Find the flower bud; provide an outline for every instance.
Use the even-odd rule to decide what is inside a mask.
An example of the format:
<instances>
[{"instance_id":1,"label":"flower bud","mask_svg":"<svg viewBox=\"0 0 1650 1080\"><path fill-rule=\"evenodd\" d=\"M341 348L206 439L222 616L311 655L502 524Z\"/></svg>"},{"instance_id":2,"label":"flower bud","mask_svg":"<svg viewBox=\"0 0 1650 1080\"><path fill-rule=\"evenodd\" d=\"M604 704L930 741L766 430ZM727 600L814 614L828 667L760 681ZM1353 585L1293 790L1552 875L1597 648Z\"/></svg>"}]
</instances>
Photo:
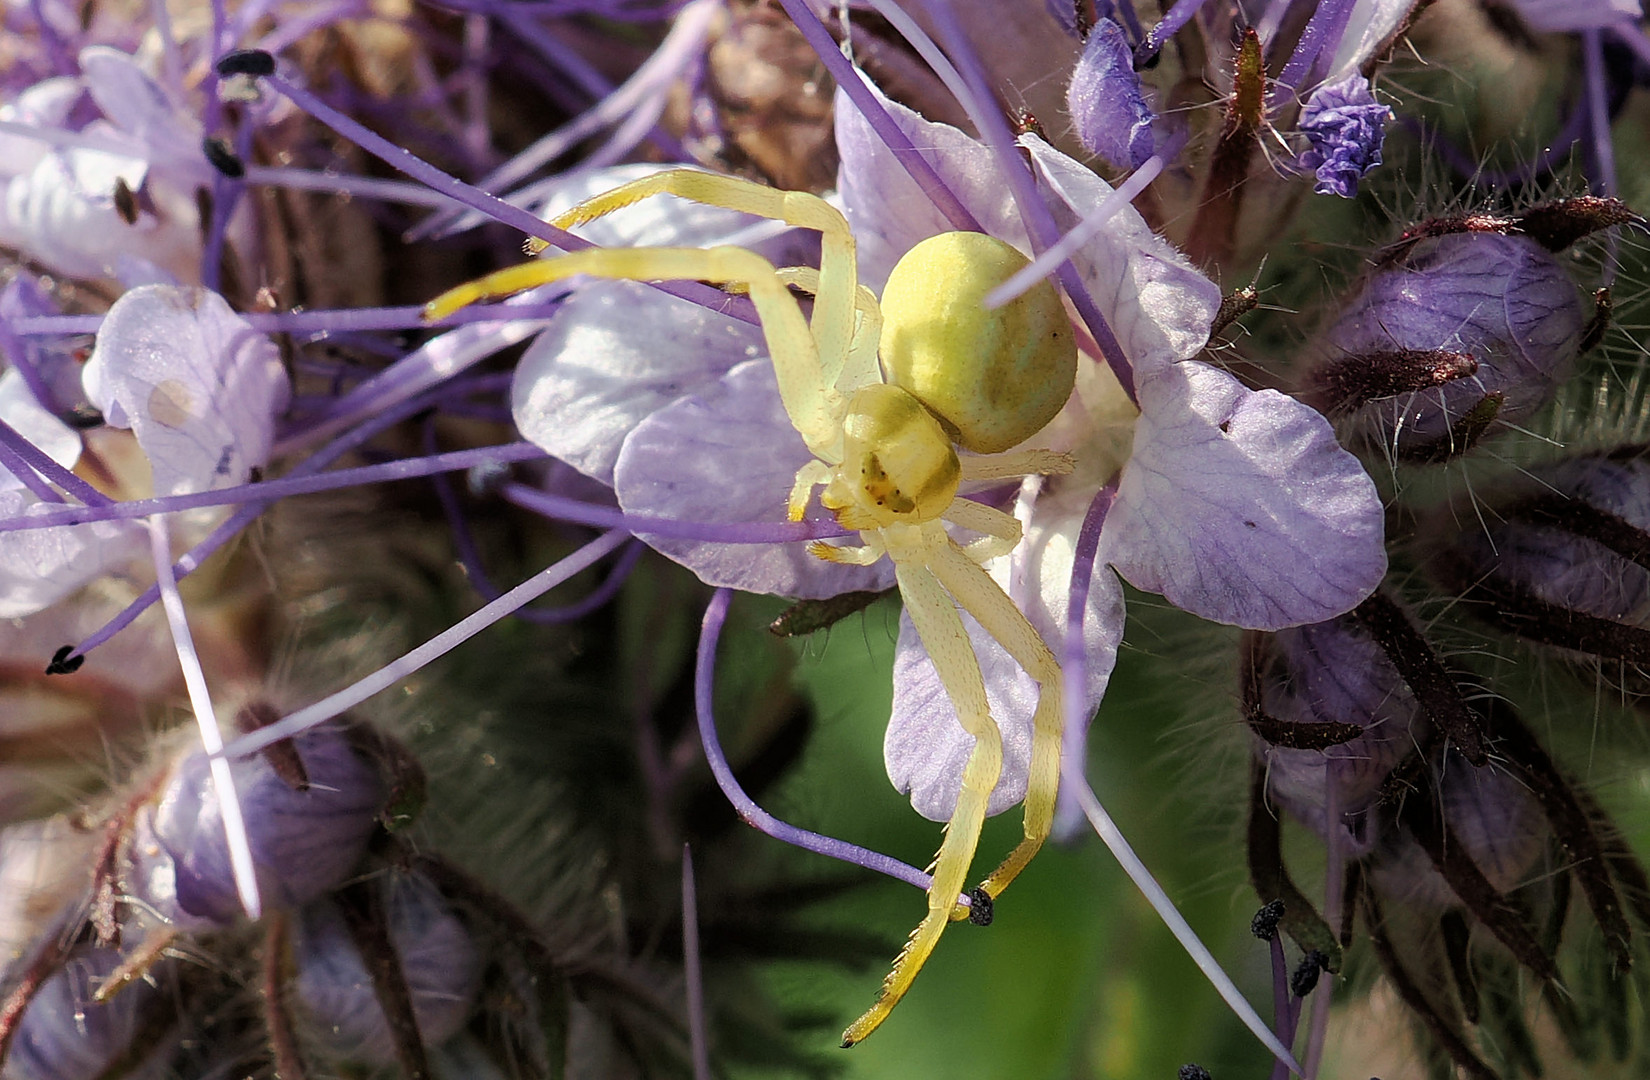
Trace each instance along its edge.
<instances>
[{"instance_id":1,"label":"flower bud","mask_svg":"<svg viewBox=\"0 0 1650 1080\"><path fill-rule=\"evenodd\" d=\"M1154 145L1152 126L1154 116L1144 97L1140 80L1133 66L1133 53L1121 28L1110 19L1101 18L1088 34L1083 52L1073 71L1067 92L1067 107L1073 121L1075 132L1083 147L1117 168L1139 168L1152 156Z\"/></svg>"},{"instance_id":2,"label":"flower bud","mask_svg":"<svg viewBox=\"0 0 1650 1080\"><path fill-rule=\"evenodd\" d=\"M110 948L81 948L71 954L65 965L45 980L23 1014L5 1061L4 1080L93 1080L106 1074L112 1064L141 1049L134 1045L162 996L160 990L143 980L134 981L101 1005L92 999L102 982L123 962L119 952Z\"/></svg>"},{"instance_id":3,"label":"flower bud","mask_svg":"<svg viewBox=\"0 0 1650 1080\"><path fill-rule=\"evenodd\" d=\"M1472 863L1495 892L1503 894L1523 884L1547 848L1550 830L1541 808L1518 777L1497 765L1476 768L1451 749L1433 766L1436 795L1418 794L1418 799L1436 798L1447 836L1440 836L1440 847L1456 846ZM1474 898L1462 896L1437 869L1433 859L1407 830L1392 834L1371 869L1373 883L1388 898L1439 910L1476 902Z\"/></svg>"},{"instance_id":4,"label":"flower bud","mask_svg":"<svg viewBox=\"0 0 1650 1080\"><path fill-rule=\"evenodd\" d=\"M433 1048L455 1035L469 1019L479 987L482 961L474 940L438 890L422 875L393 874L386 877L381 888L385 921L424 1045ZM394 1039L367 965L336 902L325 898L302 909L294 929L295 999L314 1021L313 1041L341 1060L381 1065L395 1061Z\"/></svg>"},{"instance_id":5,"label":"flower bud","mask_svg":"<svg viewBox=\"0 0 1650 1080\"><path fill-rule=\"evenodd\" d=\"M1257 752L1267 776L1269 796L1327 839L1325 816L1332 803L1341 821L1343 853L1354 858L1369 853L1376 839L1374 814L1369 813L1391 771L1425 738L1429 726L1416 699L1387 654L1352 613L1327 622L1251 638L1245 705Z\"/></svg>"},{"instance_id":6,"label":"flower bud","mask_svg":"<svg viewBox=\"0 0 1650 1080\"><path fill-rule=\"evenodd\" d=\"M1472 524L1448 533L1429 553L1429 566L1436 580L1476 602L1468 609L1521 636L1576 651L1637 662L1650 659L1650 545L1650 463L1638 456L1643 448L1631 447L1614 453L1585 455L1529 471L1510 492L1482 494L1494 512L1455 520Z\"/></svg>"},{"instance_id":7,"label":"flower bud","mask_svg":"<svg viewBox=\"0 0 1650 1080\"><path fill-rule=\"evenodd\" d=\"M290 744L308 784L293 785L265 753L233 760L232 769L257 875L258 888L266 906L295 908L338 886L354 871L364 855L385 795L377 768L356 751L344 730L322 727L293 738ZM231 924L241 912L217 790L212 782L208 757L197 749L174 764L162 784L155 802L139 811L134 825L132 891L163 915L187 927Z\"/></svg>"},{"instance_id":8,"label":"flower bud","mask_svg":"<svg viewBox=\"0 0 1650 1080\"><path fill-rule=\"evenodd\" d=\"M1338 315L1318 346L1321 358L1308 376L1307 394L1325 413L1349 415L1360 433L1410 458L1437 459L1466 451L1492 422L1516 423L1544 406L1571 371L1582 341L1586 310L1576 284L1552 253L1527 236L1466 231L1422 236L1371 272L1358 295Z\"/></svg>"}]
</instances>

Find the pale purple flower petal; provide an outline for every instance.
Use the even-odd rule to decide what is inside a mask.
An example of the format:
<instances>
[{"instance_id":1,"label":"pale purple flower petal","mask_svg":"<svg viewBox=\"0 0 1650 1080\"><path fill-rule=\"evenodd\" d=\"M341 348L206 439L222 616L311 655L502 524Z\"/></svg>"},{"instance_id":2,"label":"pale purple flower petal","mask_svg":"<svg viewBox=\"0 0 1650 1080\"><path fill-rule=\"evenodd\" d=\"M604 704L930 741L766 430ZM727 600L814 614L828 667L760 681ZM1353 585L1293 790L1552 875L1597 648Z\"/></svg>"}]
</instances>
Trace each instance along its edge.
<instances>
[{"instance_id":1,"label":"pale purple flower petal","mask_svg":"<svg viewBox=\"0 0 1650 1080\"><path fill-rule=\"evenodd\" d=\"M595 282L570 296L518 362L513 388L513 416L523 436L593 478L612 485L614 465L626 438L644 418L683 396L707 390L735 364L766 355L761 330L636 282Z\"/></svg>"},{"instance_id":2,"label":"pale purple flower petal","mask_svg":"<svg viewBox=\"0 0 1650 1080\"><path fill-rule=\"evenodd\" d=\"M1163 594L1172 604L1212 620L1263 630L1327 620L1356 605L1376 587L1386 568L1381 502L1371 480L1354 457L1339 447L1326 420L1309 407L1273 390L1250 391L1228 374L1202 364L1185 364L1167 369L1139 385L1142 414L1101 543L1101 555L1136 587Z\"/></svg>"},{"instance_id":3,"label":"pale purple flower petal","mask_svg":"<svg viewBox=\"0 0 1650 1080\"><path fill-rule=\"evenodd\" d=\"M1222 298L1220 289L1176 249L1155 233L1133 207L1125 205L1109 221L1100 234L1074 254L1072 261L1140 378L1147 378L1154 370L1192 356L1203 347ZM1073 229L1081 219L1095 210L1114 190L1100 177L1035 136L1027 135L1019 142L1032 156L1048 193L1054 218L1063 230Z\"/></svg>"},{"instance_id":4,"label":"pale purple flower petal","mask_svg":"<svg viewBox=\"0 0 1650 1080\"><path fill-rule=\"evenodd\" d=\"M113 427L130 427L150 461L156 496L204 491L245 482L252 467L268 463L275 417L284 411L291 395L278 350L268 337L256 331L217 294L198 288L148 286L126 292L109 310L84 373L85 392Z\"/></svg>"},{"instance_id":5,"label":"pale purple flower petal","mask_svg":"<svg viewBox=\"0 0 1650 1080\"><path fill-rule=\"evenodd\" d=\"M143 554L144 542L139 527L130 522L101 522L0 533L0 618L17 618L50 606L99 575L129 563ZM0 492L0 519L24 517L59 509L57 504L42 503L29 491L15 489Z\"/></svg>"},{"instance_id":6,"label":"pale purple flower petal","mask_svg":"<svg viewBox=\"0 0 1650 1080\"><path fill-rule=\"evenodd\" d=\"M841 207L858 241L860 281L879 294L896 261L917 242L954 228L907 172L850 99L839 88L836 99L835 128L840 160L838 190ZM1022 250L1028 249L1026 235L1008 187L991 150L951 125L930 122L911 110L882 96L880 90L868 82L894 121L962 203L987 232Z\"/></svg>"},{"instance_id":7,"label":"pale purple flower petal","mask_svg":"<svg viewBox=\"0 0 1650 1080\"><path fill-rule=\"evenodd\" d=\"M82 448L81 436L41 406L19 372L13 368L0 375L0 419L37 447L53 460L66 468L72 468L79 458ZM22 482L0 465L0 490L18 487Z\"/></svg>"},{"instance_id":8,"label":"pale purple flower petal","mask_svg":"<svg viewBox=\"0 0 1650 1080\"><path fill-rule=\"evenodd\" d=\"M201 158L202 128L163 87L147 74L134 56L106 46L93 46L82 50L79 55L83 84L106 118L143 148L143 156L152 163L193 163Z\"/></svg>"},{"instance_id":9,"label":"pale purple flower petal","mask_svg":"<svg viewBox=\"0 0 1650 1080\"><path fill-rule=\"evenodd\" d=\"M1067 106L1079 141L1088 150L1118 168L1138 168L1152 156L1154 145L1152 126L1154 115L1143 94L1140 79L1133 66L1133 52L1120 27L1109 18L1101 18L1089 33L1082 55L1073 71L1067 94Z\"/></svg>"},{"instance_id":10,"label":"pale purple flower petal","mask_svg":"<svg viewBox=\"0 0 1650 1080\"><path fill-rule=\"evenodd\" d=\"M647 417L625 440L614 470L614 483L621 507L628 513L703 523L781 522L786 519L787 503L796 471L812 458L782 408L771 362L761 359L742 363L721 378ZM809 555L804 544L716 544L643 535L649 544L692 570L709 585L801 598L824 598L847 591L888 588L893 582L892 568L886 559L871 567L840 566Z\"/></svg>"},{"instance_id":11,"label":"pale purple flower petal","mask_svg":"<svg viewBox=\"0 0 1650 1080\"><path fill-rule=\"evenodd\" d=\"M66 124L71 110L84 92L79 81L71 77L53 77L25 89L12 101L0 106L0 121L27 125L44 129L60 128ZM48 142L19 135L0 133L0 176L14 176L31 171L52 149Z\"/></svg>"},{"instance_id":12,"label":"pale purple flower petal","mask_svg":"<svg viewBox=\"0 0 1650 1080\"><path fill-rule=\"evenodd\" d=\"M1356 0L1353 9L1333 58L1325 82L1338 82L1361 68L1384 42L1393 35L1415 4L1417 0Z\"/></svg>"},{"instance_id":13,"label":"pale purple flower petal","mask_svg":"<svg viewBox=\"0 0 1650 1080\"><path fill-rule=\"evenodd\" d=\"M909 617L902 615L894 669L894 703L884 747L886 769L897 791L911 795L913 809L931 820L946 821L954 810L964 768L975 741L963 729ZM1077 536L1091 493L1070 487L1041 497L1032 506L1025 540L1008 558L1002 574L1033 627L1057 650L1064 639L1070 580ZM1003 772L988 804L988 814L998 814L1022 802L1027 792L1032 736L1032 718L1039 696L1035 683L965 611L963 619L984 676L992 715L1004 737ZM1113 575L1100 569L1093 577L1084 617L1086 687L1079 714L1089 716L1104 696L1123 631L1124 611L1121 587Z\"/></svg>"}]
</instances>

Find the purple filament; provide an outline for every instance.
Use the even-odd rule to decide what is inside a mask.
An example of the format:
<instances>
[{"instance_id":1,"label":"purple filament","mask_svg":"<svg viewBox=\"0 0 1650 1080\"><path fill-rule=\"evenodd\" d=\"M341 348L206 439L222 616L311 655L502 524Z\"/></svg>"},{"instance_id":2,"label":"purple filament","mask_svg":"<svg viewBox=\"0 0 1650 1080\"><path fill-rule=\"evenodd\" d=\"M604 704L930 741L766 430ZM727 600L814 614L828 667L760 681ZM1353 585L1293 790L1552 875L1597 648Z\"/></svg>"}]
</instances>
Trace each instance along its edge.
<instances>
[{"instance_id":1,"label":"purple filament","mask_svg":"<svg viewBox=\"0 0 1650 1080\"><path fill-rule=\"evenodd\" d=\"M62 496L54 489L27 463L18 449L11 445L10 436L17 435L9 426L0 422L8 436L0 439L0 466L11 473L18 481L42 502L57 503L65 502Z\"/></svg>"},{"instance_id":2,"label":"purple filament","mask_svg":"<svg viewBox=\"0 0 1650 1080\"><path fill-rule=\"evenodd\" d=\"M410 458L324 473L290 477L180 495L114 502L108 500L96 507L68 507L43 514L0 520L0 534L98 521L127 520L200 508L248 503L243 509L262 508L280 498L421 477L472 468L478 465L540 460L549 455L532 443L517 443Z\"/></svg>"},{"instance_id":3,"label":"purple filament","mask_svg":"<svg viewBox=\"0 0 1650 1080\"><path fill-rule=\"evenodd\" d=\"M1089 717L1081 714L1079 702L1085 697L1088 683L1084 627L1087 606L1103 523L1115 498L1116 486L1110 483L1097 492L1084 517L1075 546L1068 595L1067 623L1062 652L1064 723L1062 734L1062 757L1074 761L1086 760L1086 740ZM1064 829L1080 815L1080 810L1063 784L1058 801L1057 816Z\"/></svg>"},{"instance_id":4,"label":"purple filament","mask_svg":"<svg viewBox=\"0 0 1650 1080\"><path fill-rule=\"evenodd\" d=\"M842 89L914 181L958 231L984 232L982 227L893 120L842 53L822 22L803 0L780 0L782 6Z\"/></svg>"},{"instance_id":5,"label":"purple filament","mask_svg":"<svg viewBox=\"0 0 1650 1080\"><path fill-rule=\"evenodd\" d=\"M1134 62L1137 70L1158 54L1164 43L1192 19L1208 0L1177 0L1159 23L1147 34L1134 51Z\"/></svg>"},{"instance_id":6,"label":"purple filament","mask_svg":"<svg viewBox=\"0 0 1650 1080\"><path fill-rule=\"evenodd\" d=\"M699 731L706 758L717 783L742 820L770 837L815 853L870 869L927 891L933 882L931 876L890 856L800 828L777 819L757 805L738 783L719 743L713 710L715 653L733 592L726 588L717 589L706 609L696 655L695 678L695 703ZM970 902L967 896L959 896L958 903L968 906Z\"/></svg>"},{"instance_id":7,"label":"purple filament","mask_svg":"<svg viewBox=\"0 0 1650 1080\"><path fill-rule=\"evenodd\" d=\"M954 62L976 101L963 103L981 134L997 156L1000 169L1007 178L1036 255L1060 241L1060 229L1038 191L1033 176L1019 154L1015 140L993 99L981 61L956 17L949 0L928 0L928 9ZM1084 321L1106 361L1132 402L1137 404L1132 367L1108 323L1082 281L1074 264L1066 259L1054 273Z\"/></svg>"},{"instance_id":8,"label":"purple filament","mask_svg":"<svg viewBox=\"0 0 1650 1080\"><path fill-rule=\"evenodd\" d=\"M111 504L113 500L55 461L24 436L4 421L0 421L0 443L16 453L36 472L46 480L56 484L68 493L89 506L105 506ZM63 501L53 495L49 501Z\"/></svg>"},{"instance_id":9,"label":"purple filament","mask_svg":"<svg viewBox=\"0 0 1650 1080\"><path fill-rule=\"evenodd\" d=\"M566 252L596 247L591 242L554 227L522 209L486 193L447 174L377 134L305 90L277 76L267 76L266 81L306 113L397 170L471 208ZM697 282L648 283L667 293L748 323L759 324L750 302Z\"/></svg>"},{"instance_id":10,"label":"purple filament","mask_svg":"<svg viewBox=\"0 0 1650 1080\"><path fill-rule=\"evenodd\" d=\"M1292 54L1276 81L1277 93L1298 91L1308 80L1321 56L1326 55L1332 59L1344 33L1354 6L1354 0L1320 0Z\"/></svg>"},{"instance_id":11,"label":"purple filament","mask_svg":"<svg viewBox=\"0 0 1650 1080\"><path fill-rule=\"evenodd\" d=\"M58 408L54 396L39 371L30 347L15 330L10 320L0 316L0 354L9 362L9 366L17 371L39 406L49 412L57 412Z\"/></svg>"},{"instance_id":12,"label":"purple filament","mask_svg":"<svg viewBox=\"0 0 1650 1080\"><path fill-rule=\"evenodd\" d=\"M523 319L542 319L554 314L559 307L557 302L529 304L497 304L475 305L462 309L433 325L422 320L422 306L404 306L276 312L249 312L240 314L254 329L264 333L333 334L352 332L445 328L468 324ZM34 316L12 320L12 329L20 336L67 335L97 333L104 317L98 314Z\"/></svg>"},{"instance_id":13,"label":"purple filament","mask_svg":"<svg viewBox=\"0 0 1650 1080\"><path fill-rule=\"evenodd\" d=\"M1290 1002L1289 974L1280 931L1275 929L1269 943L1273 980L1274 1019L1275 1031L1280 1042L1289 1045L1293 1043L1297 1022L1296 1012ZM1289 1066L1281 1060L1275 1060L1269 1080L1288 1080Z\"/></svg>"},{"instance_id":14,"label":"purple filament","mask_svg":"<svg viewBox=\"0 0 1650 1080\"><path fill-rule=\"evenodd\" d=\"M628 514L618 508L602 506L544 492L520 483L511 483L504 486L501 493L507 501L552 519L601 528L621 528L635 535L714 543L743 544L769 544L803 542L851 535L851 531L828 521L707 523Z\"/></svg>"},{"instance_id":15,"label":"purple filament","mask_svg":"<svg viewBox=\"0 0 1650 1080\"><path fill-rule=\"evenodd\" d=\"M708 1051L707 1027L705 1014L696 886L690 845L684 843L682 851L682 904L684 976L690 1039L690 1051L694 1080L712 1080Z\"/></svg>"},{"instance_id":16,"label":"purple filament","mask_svg":"<svg viewBox=\"0 0 1650 1080\"><path fill-rule=\"evenodd\" d=\"M1591 157L1594 165L1591 188L1597 194L1612 196L1617 190L1615 159L1610 123L1609 98L1602 47L1602 32L1596 28L1581 32L1585 93L1588 110Z\"/></svg>"}]
</instances>

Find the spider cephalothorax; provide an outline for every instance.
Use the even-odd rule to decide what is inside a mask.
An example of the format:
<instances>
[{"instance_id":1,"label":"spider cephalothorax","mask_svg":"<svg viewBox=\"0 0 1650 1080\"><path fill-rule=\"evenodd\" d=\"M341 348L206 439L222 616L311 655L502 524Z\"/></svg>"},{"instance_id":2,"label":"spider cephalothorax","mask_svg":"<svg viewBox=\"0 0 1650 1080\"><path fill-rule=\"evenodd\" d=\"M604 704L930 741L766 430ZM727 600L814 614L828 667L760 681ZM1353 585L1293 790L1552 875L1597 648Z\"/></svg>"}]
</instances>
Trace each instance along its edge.
<instances>
[{"instance_id":1,"label":"spider cephalothorax","mask_svg":"<svg viewBox=\"0 0 1650 1080\"><path fill-rule=\"evenodd\" d=\"M1002 736L989 711L984 680L958 609L966 610L1040 685L1023 840L977 890L993 900L1029 862L1049 832L1057 786L1062 718L1060 670L1047 644L981 564L1017 546L1022 525L1008 513L957 495L962 483L1069 472L1070 458L1044 450L1013 450L1046 426L1071 395L1076 365L1074 334L1057 290L1044 281L1001 308L987 309L982 298L1028 262L1009 245L979 233L944 233L915 246L892 271L881 302L857 280L854 238L843 215L817 197L696 171L674 169L597 196L552 221L568 229L662 192L819 231L823 239L820 267L777 268L757 254L735 247L592 249L510 268L443 294L425 307L432 322L465 305L580 274L627 280L709 279L748 292L760 318L786 414L814 458L798 470L789 500L790 518L801 521L817 487L821 504L861 537L857 547L813 542L810 552L831 562L867 565L886 556L893 562L902 597L964 729L975 739L929 889L928 912L897 961L873 1007L844 1034L848 1046L872 1032L905 992L949 921L968 914L959 900L992 792L1002 772ZM793 287L815 295L811 320L790 291ZM947 524L981 535L964 546L951 536Z\"/></svg>"}]
</instances>

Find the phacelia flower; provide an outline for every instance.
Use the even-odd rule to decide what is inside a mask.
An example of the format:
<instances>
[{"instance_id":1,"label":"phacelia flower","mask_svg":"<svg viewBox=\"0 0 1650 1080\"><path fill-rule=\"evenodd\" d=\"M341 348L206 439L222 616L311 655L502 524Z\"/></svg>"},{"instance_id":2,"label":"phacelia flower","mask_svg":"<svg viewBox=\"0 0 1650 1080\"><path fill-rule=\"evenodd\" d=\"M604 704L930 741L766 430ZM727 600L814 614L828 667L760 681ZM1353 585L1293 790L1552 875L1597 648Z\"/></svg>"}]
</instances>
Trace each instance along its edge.
<instances>
[{"instance_id":1,"label":"phacelia flower","mask_svg":"<svg viewBox=\"0 0 1650 1080\"><path fill-rule=\"evenodd\" d=\"M303 781L279 772L265 753L234 760L231 768L245 819L260 894L271 907L297 907L340 885L360 864L386 795L377 768L357 751L344 731L322 727L292 740L291 749L302 764ZM135 821L130 891L174 924L201 928L235 923L241 911L219 799L204 752L193 751L173 762L152 803L139 810Z\"/></svg>"},{"instance_id":2,"label":"phacelia flower","mask_svg":"<svg viewBox=\"0 0 1650 1080\"><path fill-rule=\"evenodd\" d=\"M1508 488L1482 492L1490 510L1483 525L1477 515L1456 518L1460 525L1437 530L1438 542L1428 549L1428 565L1441 584L1472 601L1466 609L1527 638L1583 653L1646 664L1650 657L1650 571L1641 564L1650 546L1650 466L1638 446L1617 452L1589 454L1533 469Z\"/></svg>"},{"instance_id":3,"label":"phacelia flower","mask_svg":"<svg viewBox=\"0 0 1650 1080\"><path fill-rule=\"evenodd\" d=\"M85 947L74 950L65 964L45 981L30 1003L17 1028L4 1064L6 1080L97 1080L117 1061L128 1060L143 1048L137 1043L145 1028L164 1003L165 995L158 985L139 979L101 1004L92 999L104 981L124 960L116 949ZM134 1075L143 1061L134 1060Z\"/></svg>"},{"instance_id":4,"label":"phacelia flower","mask_svg":"<svg viewBox=\"0 0 1650 1080\"><path fill-rule=\"evenodd\" d=\"M1208 618L1271 628L1333 617L1366 595L1384 571L1379 504L1371 482L1314 411L1276 392L1252 392L1216 368L1188 359L1203 346L1221 294L1126 206L1074 260L1135 368L1138 408L1107 368L1081 361L1072 404L1029 444L1073 450L1079 471L1022 494L1015 511L1026 524L1024 541L994 571L1045 640L1061 641L1076 537L1088 505L1103 485L1117 477L1118 495L1103 533L1101 556L1128 579ZM611 291L575 294L517 368L514 413L524 434L589 475L612 484L626 512L665 519L718 522L782 521L794 472L811 458L781 405L757 329L637 285ZM878 291L898 259L919 241L953 229L844 95L837 109L841 202L856 235L861 282ZM950 816L973 739L964 732L908 619L895 663L896 702L887 749L891 776L927 817ZM798 545L750 546L661 538L648 541L713 585L797 597L824 597L890 585L889 563L860 567L820 562ZM897 123L987 232L1023 251L1030 243L988 146L884 100ZM1004 742L1004 767L989 810L1003 811L1025 798L1035 685L1004 650L975 627L973 641ZM1033 136L1024 137L1044 195L1061 227L1070 229L1112 192L1097 176ZM1088 681L1081 713L1091 712L1108 678L1122 626L1121 593L1114 578L1097 576L1085 618ZM672 243L676 230L661 211L637 206L601 222L645 210L656 222L649 244Z\"/></svg>"},{"instance_id":5,"label":"phacelia flower","mask_svg":"<svg viewBox=\"0 0 1650 1080\"><path fill-rule=\"evenodd\" d=\"M1372 811L1391 772L1425 742L1431 728L1415 696L1386 652L1356 616L1346 615L1330 621L1256 636L1249 642L1244 703L1271 798L1328 840L1331 812L1343 834L1337 839L1344 855L1358 859L1372 850L1379 836L1379 816Z\"/></svg>"},{"instance_id":6,"label":"phacelia flower","mask_svg":"<svg viewBox=\"0 0 1650 1080\"><path fill-rule=\"evenodd\" d=\"M1573 369L1583 337L1585 310L1577 285L1553 253L1528 237L1494 232L1455 232L1418 239L1394 259L1378 264L1320 341L1318 363L1308 377L1310 394L1331 414L1351 415L1358 430L1404 457L1446 457L1470 448L1492 422L1517 423L1546 404Z\"/></svg>"},{"instance_id":7,"label":"phacelia flower","mask_svg":"<svg viewBox=\"0 0 1650 1080\"><path fill-rule=\"evenodd\" d=\"M378 887L389 938L407 987L420 1038L428 1048L440 1045L461 1030L474 1008L481 978L482 958L474 939L443 897L428 880L415 874L389 873ZM394 1040L374 983L337 901L324 898L302 909L293 930L294 997L309 1018L312 1041L338 1060L384 1066L396 1060Z\"/></svg>"},{"instance_id":8,"label":"phacelia flower","mask_svg":"<svg viewBox=\"0 0 1650 1080\"><path fill-rule=\"evenodd\" d=\"M1077 136L1083 147L1118 168L1139 168L1152 156L1154 145L1152 126L1154 115L1143 94L1141 82L1134 68L1133 53L1119 25L1103 17L1091 30L1067 88L1067 105Z\"/></svg>"},{"instance_id":9,"label":"phacelia flower","mask_svg":"<svg viewBox=\"0 0 1650 1080\"><path fill-rule=\"evenodd\" d=\"M1355 196L1359 179L1380 164L1385 122L1393 116L1391 109L1374 98L1368 79L1356 72L1340 82L1320 86L1307 98L1298 125L1311 147L1300 156L1301 166L1314 172L1317 182L1314 189L1318 194L1332 194L1348 198Z\"/></svg>"}]
</instances>

